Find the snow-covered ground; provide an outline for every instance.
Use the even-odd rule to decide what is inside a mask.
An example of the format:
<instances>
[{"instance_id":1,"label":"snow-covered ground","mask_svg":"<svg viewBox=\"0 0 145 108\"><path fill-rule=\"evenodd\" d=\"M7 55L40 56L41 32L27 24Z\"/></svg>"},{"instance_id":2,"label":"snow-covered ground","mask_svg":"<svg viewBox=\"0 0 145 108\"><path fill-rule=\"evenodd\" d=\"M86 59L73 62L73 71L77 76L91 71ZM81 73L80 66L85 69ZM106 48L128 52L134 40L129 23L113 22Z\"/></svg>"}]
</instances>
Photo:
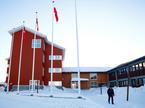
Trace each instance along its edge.
<instances>
[{"instance_id":1,"label":"snow-covered ground","mask_svg":"<svg viewBox=\"0 0 145 108\"><path fill-rule=\"evenodd\" d=\"M32 94L30 91L26 91L20 92L19 96L17 93L18 92L9 92L8 94L4 92L1 89L0 94L0 108L44 108L144 108L145 106L145 101L144 103L145 97L145 87L135 88L130 88L130 91L129 100L127 103L126 98L126 91L127 91L125 87L121 88L114 88L115 94L115 98L114 96L115 103L114 105L110 104L108 104L107 99L108 101L106 92L107 88L103 86L103 90L101 95L100 92L100 88L96 88L88 90L82 90L81 93L82 98L76 98L80 95L78 95L76 90L68 89L61 90L56 88L53 88L54 93L50 93L50 89L46 87L45 86L44 90L39 91L39 93L32 93L35 95L31 96L29 95ZM53 97L50 97L51 94L53 94Z\"/></svg>"}]
</instances>

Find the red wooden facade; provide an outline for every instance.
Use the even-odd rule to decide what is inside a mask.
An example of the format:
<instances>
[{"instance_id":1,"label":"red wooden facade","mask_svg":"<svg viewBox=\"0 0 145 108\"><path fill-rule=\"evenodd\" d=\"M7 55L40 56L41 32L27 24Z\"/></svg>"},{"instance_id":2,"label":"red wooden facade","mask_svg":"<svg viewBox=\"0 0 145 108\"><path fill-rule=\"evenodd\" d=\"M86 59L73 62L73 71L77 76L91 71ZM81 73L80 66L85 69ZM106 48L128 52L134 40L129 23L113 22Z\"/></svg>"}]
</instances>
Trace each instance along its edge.
<instances>
[{"instance_id":1,"label":"red wooden facade","mask_svg":"<svg viewBox=\"0 0 145 108\"><path fill-rule=\"evenodd\" d=\"M35 32L36 34L36 39L37 39L41 40L40 45L42 47L38 48L35 48L35 56L34 75L34 80L38 80L40 81L40 85L45 84L43 85L48 85L48 81L50 81L50 74L49 69L51 65L51 60L49 59L51 54L51 42L48 41L46 36L40 33L25 27L25 32L22 36L22 31L24 28L24 26L22 26L9 31L9 32L12 36L12 40L11 55L9 59L8 60L8 64L7 73L6 82L8 82L8 75L10 71L9 84L11 89L13 85L17 85L18 83L18 78L19 66L20 68L20 85L29 85L29 81L32 80L32 73L33 55L33 51L34 51L32 47L32 41L34 38ZM64 48L61 47L55 44L54 45L54 51L53 55L57 55L62 56L62 59L53 61L53 67L56 68L62 68L62 64L64 52ZM62 81L62 72L54 72L53 79L55 81ZM21 57L21 62L20 59L21 41L23 35L23 43Z\"/></svg>"}]
</instances>

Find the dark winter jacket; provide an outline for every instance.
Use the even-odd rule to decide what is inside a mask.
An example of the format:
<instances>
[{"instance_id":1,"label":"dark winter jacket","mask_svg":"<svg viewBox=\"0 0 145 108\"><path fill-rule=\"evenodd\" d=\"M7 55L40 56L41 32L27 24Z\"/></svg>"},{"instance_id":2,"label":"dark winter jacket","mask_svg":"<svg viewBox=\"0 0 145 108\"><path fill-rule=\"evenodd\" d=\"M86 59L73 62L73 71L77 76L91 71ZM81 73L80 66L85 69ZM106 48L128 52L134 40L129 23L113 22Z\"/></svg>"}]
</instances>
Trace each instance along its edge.
<instances>
[{"instance_id":1,"label":"dark winter jacket","mask_svg":"<svg viewBox=\"0 0 145 108\"><path fill-rule=\"evenodd\" d=\"M113 95L114 97L114 90L111 88L110 87L107 91L108 96L112 97Z\"/></svg>"}]
</instances>

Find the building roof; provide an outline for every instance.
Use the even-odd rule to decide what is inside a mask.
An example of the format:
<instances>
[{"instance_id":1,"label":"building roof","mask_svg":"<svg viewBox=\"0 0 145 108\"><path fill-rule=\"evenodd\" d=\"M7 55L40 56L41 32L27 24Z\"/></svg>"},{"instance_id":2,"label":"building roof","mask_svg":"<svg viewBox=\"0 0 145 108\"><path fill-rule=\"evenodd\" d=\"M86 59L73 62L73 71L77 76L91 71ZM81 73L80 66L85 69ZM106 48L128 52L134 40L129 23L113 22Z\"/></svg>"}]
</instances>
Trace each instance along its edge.
<instances>
[{"instance_id":1,"label":"building roof","mask_svg":"<svg viewBox=\"0 0 145 108\"><path fill-rule=\"evenodd\" d=\"M39 32L34 30L22 25L23 26L16 27L18 28L13 28L12 30L8 31L11 35L15 32L17 32L21 30L25 27L25 30L34 34L36 33L36 35L41 37L44 38L45 42L49 44L52 44L50 43L52 42L48 41L47 36ZM54 43L53 42L54 47L58 48L62 50L63 50L63 55L65 55L65 48L62 47ZM63 58L64 58L64 57L63 56Z\"/></svg>"},{"instance_id":2,"label":"building roof","mask_svg":"<svg viewBox=\"0 0 145 108\"><path fill-rule=\"evenodd\" d=\"M80 68L80 72L105 72L111 69L110 67L80 67L79 70ZM78 70L78 68L76 67L63 67L62 70L62 72L77 72Z\"/></svg>"},{"instance_id":3,"label":"building roof","mask_svg":"<svg viewBox=\"0 0 145 108\"><path fill-rule=\"evenodd\" d=\"M138 62L145 61L145 56L143 56L141 57L136 59L125 63L123 63L119 65L114 68L111 69L107 72L110 72L117 69L124 67L126 67L133 64Z\"/></svg>"}]
</instances>

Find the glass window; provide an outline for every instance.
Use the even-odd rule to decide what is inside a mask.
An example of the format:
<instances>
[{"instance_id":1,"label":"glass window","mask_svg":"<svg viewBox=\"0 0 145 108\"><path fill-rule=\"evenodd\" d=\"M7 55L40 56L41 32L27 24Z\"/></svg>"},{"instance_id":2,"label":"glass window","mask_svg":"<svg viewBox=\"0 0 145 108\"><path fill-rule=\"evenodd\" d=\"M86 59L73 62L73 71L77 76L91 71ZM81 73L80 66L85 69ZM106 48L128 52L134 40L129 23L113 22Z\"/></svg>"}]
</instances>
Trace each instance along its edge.
<instances>
[{"instance_id":1,"label":"glass window","mask_svg":"<svg viewBox=\"0 0 145 108\"><path fill-rule=\"evenodd\" d=\"M55 73L61 73L62 72L62 68L52 68L52 72ZM51 68L49 68L49 73L51 73Z\"/></svg>"},{"instance_id":2,"label":"glass window","mask_svg":"<svg viewBox=\"0 0 145 108\"><path fill-rule=\"evenodd\" d=\"M96 80L97 78L97 74L95 73L91 73L90 76L91 81L92 80Z\"/></svg>"},{"instance_id":3,"label":"glass window","mask_svg":"<svg viewBox=\"0 0 145 108\"><path fill-rule=\"evenodd\" d=\"M132 68L134 72L135 70L135 66L133 64Z\"/></svg>"},{"instance_id":4,"label":"glass window","mask_svg":"<svg viewBox=\"0 0 145 108\"><path fill-rule=\"evenodd\" d=\"M132 66L130 66L129 69L130 73L132 70Z\"/></svg>"},{"instance_id":5,"label":"glass window","mask_svg":"<svg viewBox=\"0 0 145 108\"><path fill-rule=\"evenodd\" d=\"M32 48L41 48L41 39L32 39Z\"/></svg>"},{"instance_id":6,"label":"glass window","mask_svg":"<svg viewBox=\"0 0 145 108\"><path fill-rule=\"evenodd\" d=\"M40 80L32 80L34 81L30 80L29 81L29 90L32 89L32 85L34 89L37 89L38 86L40 86Z\"/></svg>"},{"instance_id":7,"label":"glass window","mask_svg":"<svg viewBox=\"0 0 145 108\"><path fill-rule=\"evenodd\" d=\"M77 73L73 73L71 74L72 78L78 78L78 74Z\"/></svg>"},{"instance_id":8,"label":"glass window","mask_svg":"<svg viewBox=\"0 0 145 108\"><path fill-rule=\"evenodd\" d=\"M143 66L145 69L145 62L143 62Z\"/></svg>"},{"instance_id":9,"label":"glass window","mask_svg":"<svg viewBox=\"0 0 145 108\"><path fill-rule=\"evenodd\" d=\"M115 77L115 72L111 72L113 73L109 73L111 77Z\"/></svg>"},{"instance_id":10,"label":"glass window","mask_svg":"<svg viewBox=\"0 0 145 108\"><path fill-rule=\"evenodd\" d=\"M49 56L49 60L52 60L52 57L53 59L54 60L62 60L62 55L53 55L53 57L51 55Z\"/></svg>"},{"instance_id":11,"label":"glass window","mask_svg":"<svg viewBox=\"0 0 145 108\"><path fill-rule=\"evenodd\" d=\"M97 86L97 82L91 82L91 88L96 88Z\"/></svg>"},{"instance_id":12,"label":"glass window","mask_svg":"<svg viewBox=\"0 0 145 108\"><path fill-rule=\"evenodd\" d=\"M135 65L137 71L139 68L138 64Z\"/></svg>"},{"instance_id":13,"label":"glass window","mask_svg":"<svg viewBox=\"0 0 145 108\"><path fill-rule=\"evenodd\" d=\"M139 69L142 69L143 67L142 63L139 63Z\"/></svg>"}]
</instances>

